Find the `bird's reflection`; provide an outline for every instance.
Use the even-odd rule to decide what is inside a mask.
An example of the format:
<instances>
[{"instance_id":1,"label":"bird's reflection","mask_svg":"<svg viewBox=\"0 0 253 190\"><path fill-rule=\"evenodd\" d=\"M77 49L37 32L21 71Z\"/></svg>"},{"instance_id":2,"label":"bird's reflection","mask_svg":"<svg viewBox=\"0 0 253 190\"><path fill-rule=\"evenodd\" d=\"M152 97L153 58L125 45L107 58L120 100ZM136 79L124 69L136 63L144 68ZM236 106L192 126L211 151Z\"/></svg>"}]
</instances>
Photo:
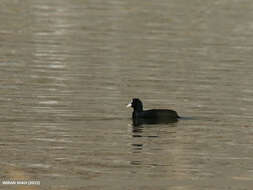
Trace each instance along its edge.
<instances>
[{"instance_id":1,"label":"bird's reflection","mask_svg":"<svg viewBox=\"0 0 253 190\"><path fill-rule=\"evenodd\" d=\"M142 161L136 160L132 161L130 161L130 164L134 166L141 166L142 165Z\"/></svg>"},{"instance_id":2,"label":"bird's reflection","mask_svg":"<svg viewBox=\"0 0 253 190\"><path fill-rule=\"evenodd\" d=\"M164 120L158 119L160 120L154 119L140 119L134 118L136 119L132 119L132 137L143 137L142 132L143 134L143 129L144 131L147 127L147 125L154 126L154 125L163 124L169 124L170 127L175 127L178 120L168 119L162 119ZM159 137L156 135L147 135L149 136L144 136L147 137L154 138Z\"/></svg>"},{"instance_id":3,"label":"bird's reflection","mask_svg":"<svg viewBox=\"0 0 253 190\"><path fill-rule=\"evenodd\" d=\"M153 130L157 128L159 132L159 127L161 128L166 127L176 127L177 119L165 119L167 118L159 119L151 119L135 118L133 119L132 120L132 133L133 141L135 141L131 144L132 148L132 152L135 156L135 159L130 161L130 164L137 167L140 166L144 165L143 160L137 159L140 157L137 155L140 155L147 151L144 146L148 146L151 144L146 144L143 140L143 138L159 138L159 133L157 133L157 130ZM154 163L151 165L155 165L158 163ZM158 127L157 125L161 124Z\"/></svg>"},{"instance_id":4,"label":"bird's reflection","mask_svg":"<svg viewBox=\"0 0 253 190\"><path fill-rule=\"evenodd\" d=\"M143 148L143 144L141 143L134 143L132 144L133 150L137 151L141 151Z\"/></svg>"}]
</instances>

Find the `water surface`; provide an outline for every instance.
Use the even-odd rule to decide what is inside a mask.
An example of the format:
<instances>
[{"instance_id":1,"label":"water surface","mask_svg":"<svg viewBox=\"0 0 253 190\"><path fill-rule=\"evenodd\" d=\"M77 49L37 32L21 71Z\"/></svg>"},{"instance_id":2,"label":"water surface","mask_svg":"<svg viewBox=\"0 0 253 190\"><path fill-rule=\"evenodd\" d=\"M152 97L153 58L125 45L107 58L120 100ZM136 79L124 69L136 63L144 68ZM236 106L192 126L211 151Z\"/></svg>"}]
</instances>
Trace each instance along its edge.
<instances>
[{"instance_id":1,"label":"water surface","mask_svg":"<svg viewBox=\"0 0 253 190\"><path fill-rule=\"evenodd\" d=\"M0 124L1 180L40 180L40 186L10 185L1 185L1 189L91 189L181 189L193 190L214 189L251 189L253 185L253 128L252 124L253 100L252 74L253 46L253 4L250 0L232 1L223 0L190 2L185 0L175 1L119 1L113 0L71 1L27 0L29 1L2 0L0 7ZM135 96L143 100L145 108L173 108L182 116L190 118L171 124L132 126L131 113L125 106Z\"/></svg>"}]
</instances>

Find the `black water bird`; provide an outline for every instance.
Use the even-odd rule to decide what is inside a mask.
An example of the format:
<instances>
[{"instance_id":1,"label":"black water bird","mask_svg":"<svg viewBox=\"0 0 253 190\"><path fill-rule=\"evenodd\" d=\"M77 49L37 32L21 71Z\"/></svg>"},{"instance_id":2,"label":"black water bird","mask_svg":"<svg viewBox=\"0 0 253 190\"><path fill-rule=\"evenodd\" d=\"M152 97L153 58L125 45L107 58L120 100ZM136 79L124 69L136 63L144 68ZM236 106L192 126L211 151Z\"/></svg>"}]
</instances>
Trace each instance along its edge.
<instances>
[{"instance_id":1,"label":"black water bird","mask_svg":"<svg viewBox=\"0 0 253 190\"><path fill-rule=\"evenodd\" d=\"M147 124L170 123L177 122L180 117L177 113L177 112L173 110L163 109L159 109L143 110L143 105L140 99L136 98L133 98L131 102L126 106L128 107L132 107L134 111L133 110L132 117L134 125Z\"/></svg>"}]
</instances>

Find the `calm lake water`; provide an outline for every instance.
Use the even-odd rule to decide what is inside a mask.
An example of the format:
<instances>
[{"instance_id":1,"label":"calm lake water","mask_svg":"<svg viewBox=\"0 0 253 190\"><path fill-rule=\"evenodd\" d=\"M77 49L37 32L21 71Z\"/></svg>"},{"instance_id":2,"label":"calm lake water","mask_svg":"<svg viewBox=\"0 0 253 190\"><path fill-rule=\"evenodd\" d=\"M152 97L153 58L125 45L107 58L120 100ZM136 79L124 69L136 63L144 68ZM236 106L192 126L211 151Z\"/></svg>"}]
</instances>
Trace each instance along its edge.
<instances>
[{"instance_id":1,"label":"calm lake water","mask_svg":"<svg viewBox=\"0 0 253 190\"><path fill-rule=\"evenodd\" d=\"M35 190L39 189L52 190L99 190L133 190L137 189L156 190L217 190L251 190L253 186L253 53L253 2L249 0L209 0L205 1L173 0L140 1L128 0L89 0L85 1L49 0L1 0L0 7L0 150L1 155L0 164L0 188L4 190ZM172 124L132 126L131 116L132 110L124 107L134 96L143 100L145 108L170 108L175 110L182 116L188 118ZM39 181L41 185L3 185L2 182L7 180Z\"/></svg>"}]
</instances>

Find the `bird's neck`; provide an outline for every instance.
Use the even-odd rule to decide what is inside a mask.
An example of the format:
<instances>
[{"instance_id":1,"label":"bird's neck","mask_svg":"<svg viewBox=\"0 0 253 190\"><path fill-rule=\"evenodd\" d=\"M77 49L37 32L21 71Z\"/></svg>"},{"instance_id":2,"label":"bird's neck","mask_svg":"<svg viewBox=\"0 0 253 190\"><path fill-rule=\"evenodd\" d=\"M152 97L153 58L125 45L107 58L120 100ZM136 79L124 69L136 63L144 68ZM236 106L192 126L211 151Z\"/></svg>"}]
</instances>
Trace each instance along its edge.
<instances>
[{"instance_id":1,"label":"bird's neck","mask_svg":"<svg viewBox=\"0 0 253 190\"><path fill-rule=\"evenodd\" d=\"M137 108L134 108L134 112L142 112L143 111L143 107L141 106Z\"/></svg>"},{"instance_id":2,"label":"bird's neck","mask_svg":"<svg viewBox=\"0 0 253 190\"><path fill-rule=\"evenodd\" d=\"M137 107L139 108L135 108L132 115L132 118L137 118L138 115L142 113L140 112L143 112L143 107Z\"/></svg>"}]
</instances>

